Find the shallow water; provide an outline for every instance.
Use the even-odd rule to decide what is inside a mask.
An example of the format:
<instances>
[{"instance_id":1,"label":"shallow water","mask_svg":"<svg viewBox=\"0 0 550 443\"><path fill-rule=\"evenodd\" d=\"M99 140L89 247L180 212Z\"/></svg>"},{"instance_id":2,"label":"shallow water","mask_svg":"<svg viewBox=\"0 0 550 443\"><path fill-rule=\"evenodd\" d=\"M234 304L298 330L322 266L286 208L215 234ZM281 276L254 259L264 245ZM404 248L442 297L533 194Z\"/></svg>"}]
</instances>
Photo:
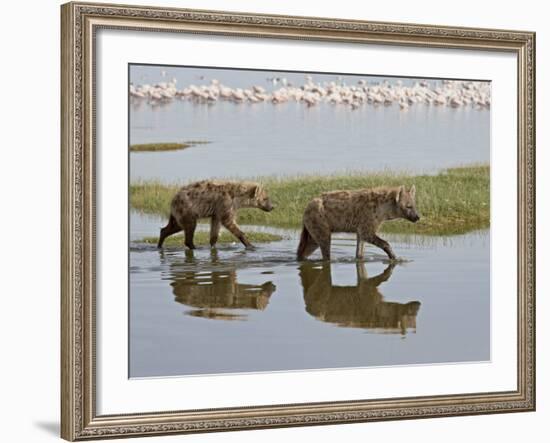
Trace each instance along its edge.
<instances>
[{"instance_id":1,"label":"shallow water","mask_svg":"<svg viewBox=\"0 0 550 443\"><path fill-rule=\"evenodd\" d=\"M333 242L333 258L330 264L315 261L299 263L294 259L298 233L291 231L277 231L287 237L282 241L257 245L256 251L245 251L240 244L222 245L214 251L206 246L192 252L177 247L160 250L137 241L145 235L156 235L164 220L131 212L130 272L130 376L136 377L247 372L476 361L490 360L490 321L489 232L485 231L447 238L386 236L397 254L408 261L394 267L389 265L381 251L369 246L364 264L354 261L355 244L353 238L338 235ZM255 228L244 227L245 232Z\"/></svg>"},{"instance_id":2,"label":"shallow water","mask_svg":"<svg viewBox=\"0 0 550 443\"><path fill-rule=\"evenodd\" d=\"M242 177L323 173L340 173L351 170L378 171L386 169L416 172L432 172L457 165L489 162L490 124L490 110L467 107L455 108L416 104L402 112L398 105L384 106L369 105L353 110L347 105L322 104L309 108L300 103L290 102L275 105L271 103L243 104L222 101L211 105L178 100L153 107L141 99L130 103L130 143L173 142L189 140L202 140L212 142L180 151L131 153L131 181L153 179L165 182L186 181L211 177ZM213 77L228 85L246 87L256 83L269 89L266 78L283 74L264 72L191 70L148 67L132 67L132 78L136 83L166 81L174 75L178 80L178 87L191 84L209 84ZM338 80L338 75L313 75L313 82ZM291 80L303 83L304 74L285 74ZM343 76L348 84L355 84L360 77ZM160 77L160 71L167 69L166 77ZM407 85L413 79L400 79ZM372 82L382 79L363 77ZM206 75L202 80L198 73Z\"/></svg>"}]
</instances>

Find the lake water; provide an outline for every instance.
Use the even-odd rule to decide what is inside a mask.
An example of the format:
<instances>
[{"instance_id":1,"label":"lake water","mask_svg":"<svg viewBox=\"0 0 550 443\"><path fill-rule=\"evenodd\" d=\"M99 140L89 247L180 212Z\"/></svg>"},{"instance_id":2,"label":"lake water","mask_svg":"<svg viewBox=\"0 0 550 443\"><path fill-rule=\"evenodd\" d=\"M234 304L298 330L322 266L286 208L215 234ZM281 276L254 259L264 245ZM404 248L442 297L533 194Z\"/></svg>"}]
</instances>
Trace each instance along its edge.
<instances>
[{"instance_id":1,"label":"lake water","mask_svg":"<svg viewBox=\"0 0 550 443\"><path fill-rule=\"evenodd\" d=\"M193 252L171 247L160 251L155 248L132 240L130 251L130 376L135 377L224 373L456 362L486 361L490 359L490 324L489 233L485 231L447 238L387 236L397 254L409 261L391 268L380 250L368 246L365 263L355 263L355 239L339 235L333 243L333 258L330 264L314 260L305 264L295 261L298 232L282 231L287 237L283 241L257 245L256 251L245 251L240 244L220 246L215 252L204 246ZM132 212L131 220L133 240L156 234L165 220Z\"/></svg>"},{"instance_id":2,"label":"lake water","mask_svg":"<svg viewBox=\"0 0 550 443\"><path fill-rule=\"evenodd\" d=\"M367 106L354 110L341 106L324 104L310 108L298 103L291 102L275 105L270 103L238 104L227 102L198 106L191 102L179 100L154 108L143 102L132 109L131 144L193 140L206 140L212 143L197 145L183 151L131 153L131 180L153 179L165 182L182 182L209 177L244 177L343 172L355 170L378 171L385 169L430 172L457 165L489 162L489 111L470 108L444 108L418 104L405 111L400 111L398 106Z\"/></svg>"}]
</instances>

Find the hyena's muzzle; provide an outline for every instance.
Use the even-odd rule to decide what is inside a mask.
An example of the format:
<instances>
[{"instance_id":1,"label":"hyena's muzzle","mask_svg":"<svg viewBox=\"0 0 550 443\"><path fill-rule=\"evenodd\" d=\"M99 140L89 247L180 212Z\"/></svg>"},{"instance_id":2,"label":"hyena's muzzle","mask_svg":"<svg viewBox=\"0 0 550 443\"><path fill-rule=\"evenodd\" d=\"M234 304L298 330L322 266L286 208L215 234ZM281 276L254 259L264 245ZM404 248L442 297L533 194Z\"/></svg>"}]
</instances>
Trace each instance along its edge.
<instances>
[{"instance_id":1,"label":"hyena's muzzle","mask_svg":"<svg viewBox=\"0 0 550 443\"><path fill-rule=\"evenodd\" d=\"M407 210L405 211L405 215L406 219L414 223L418 222L420 219L420 217L417 212L413 209L414 210Z\"/></svg>"},{"instance_id":2,"label":"hyena's muzzle","mask_svg":"<svg viewBox=\"0 0 550 443\"><path fill-rule=\"evenodd\" d=\"M261 205L260 208L262 210L266 212L270 212L275 208L273 204L269 201L267 201L267 202Z\"/></svg>"}]
</instances>

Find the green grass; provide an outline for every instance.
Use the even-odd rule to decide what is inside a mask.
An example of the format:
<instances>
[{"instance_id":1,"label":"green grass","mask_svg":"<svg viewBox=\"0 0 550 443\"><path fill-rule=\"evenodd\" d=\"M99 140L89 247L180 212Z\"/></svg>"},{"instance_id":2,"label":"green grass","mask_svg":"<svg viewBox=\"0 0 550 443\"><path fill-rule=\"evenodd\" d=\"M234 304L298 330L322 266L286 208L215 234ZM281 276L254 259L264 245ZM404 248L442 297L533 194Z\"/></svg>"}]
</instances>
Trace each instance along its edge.
<instances>
[{"instance_id":1,"label":"green grass","mask_svg":"<svg viewBox=\"0 0 550 443\"><path fill-rule=\"evenodd\" d=\"M490 223L490 170L487 165L450 168L436 175L412 175L387 172L383 173L318 176L303 176L280 178L259 178L253 179L264 184L277 208L269 214L256 209L244 209L239 211L239 223L271 226L287 228L299 228L302 223L303 211L308 201L325 191L343 189L356 189L379 186L415 185L417 190L416 197L418 211L422 218L416 225L403 220L387 222L381 226L383 232L414 234L441 235L460 234L473 230L488 228ZM167 185L154 182L138 182L130 185L130 199L132 208L148 213L168 216L170 201L180 185Z\"/></svg>"},{"instance_id":2,"label":"green grass","mask_svg":"<svg viewBox=\"0 0 550 443\"><path fill-rule=\"evenodd\" d=\"M264 243L282 240L282 236L269 233L257 232L249 232L245 234L252 243ZM194 236L194 242L196 246L209 245L209 232L197 231ZM165 239L163 246L182 246L184 242L183 241L183 234L177 234ZM218 241L221 244L226 244L235 242L239 242L239 240L229 233L221 231ZM156 245L158 242L158 237L146 237L141 240L141 242Z\"/></svg>"},{"instance_id":3,"label":"green grass","mask_svg":"<svg viewBox=\"0 0 550 443\"><path fill-rule=\"evenodd\" d=\"M179 150L187 148L199 144L205 144L210 142L205 141L192 140L181 143L157 143L139 144L135 144L130 146L130 152L145 152L166 151Z\"/></svg>"}]
</instances>

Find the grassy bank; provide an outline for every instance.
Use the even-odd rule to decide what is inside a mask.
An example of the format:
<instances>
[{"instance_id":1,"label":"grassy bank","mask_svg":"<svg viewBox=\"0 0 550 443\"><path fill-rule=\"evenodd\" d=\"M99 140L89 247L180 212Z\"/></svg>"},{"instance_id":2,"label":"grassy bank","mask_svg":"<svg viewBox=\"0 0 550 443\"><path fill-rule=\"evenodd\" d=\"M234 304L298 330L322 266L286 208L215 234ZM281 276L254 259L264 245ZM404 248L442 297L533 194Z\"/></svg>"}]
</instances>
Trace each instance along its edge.
<instances>
[{"instance_id":1,"label":"grassy bank","mask_svg":"<svg viewBox=\"0 0 550 443\"><path fill-rule=\"evenodd\" d=\"M252 243L264 243L282 240L281 236L273 234L260 232L247 232L246 235ZM209 245L209 232L197 231L194 236L194 242L196 246ZM183 245L183 234L176 234L166 239L163 246L177 246L179 247ZM219 236L218 243L225 244L239 242L234 236L227 232L222 231ZM146 237L140 242L157 245L158 241L158 237Z\"/></svg>"},{"instance_id":2,"label":"grassy bank","mask_svg":"<svg viewBox=\"0 0 550 443\"><path fill-rule=\"evenodd\" d=\"M264 184L277 208L273 212L267 213L253 209L244 209L239 211L239 223L265 225L287 228L300 228L303 211L308 201L322 192L341 189L356 189L379 186L416 185L417 191L417 208L422 217L420 222L414 224L400 220L385 223L382 227L382 232L440 235L459 234L478 229L488 228L490 221L490 171L488 166L468 166L448 169L436 175L414 175L387 173L338 175L330 176L303 176L284 178L259 178L255 180ZM167 185L154 182L133 183L130 188L131 207L146 213L168 215L171 199L180 185Z\"/></svg>"},{"instance_id":3,"label":"grassy bank","mask_svg":"<svg viewBox=\"0 0 550 443\"><path fill-rule=\"evenodd\" d=\"M193 140L180 143L157 143L139 144L135 144L130 146L130 152L147 152L166 151L179 150L184 149L200 144L205 144L210 142Z\"/></svg>"}]
</instances>

